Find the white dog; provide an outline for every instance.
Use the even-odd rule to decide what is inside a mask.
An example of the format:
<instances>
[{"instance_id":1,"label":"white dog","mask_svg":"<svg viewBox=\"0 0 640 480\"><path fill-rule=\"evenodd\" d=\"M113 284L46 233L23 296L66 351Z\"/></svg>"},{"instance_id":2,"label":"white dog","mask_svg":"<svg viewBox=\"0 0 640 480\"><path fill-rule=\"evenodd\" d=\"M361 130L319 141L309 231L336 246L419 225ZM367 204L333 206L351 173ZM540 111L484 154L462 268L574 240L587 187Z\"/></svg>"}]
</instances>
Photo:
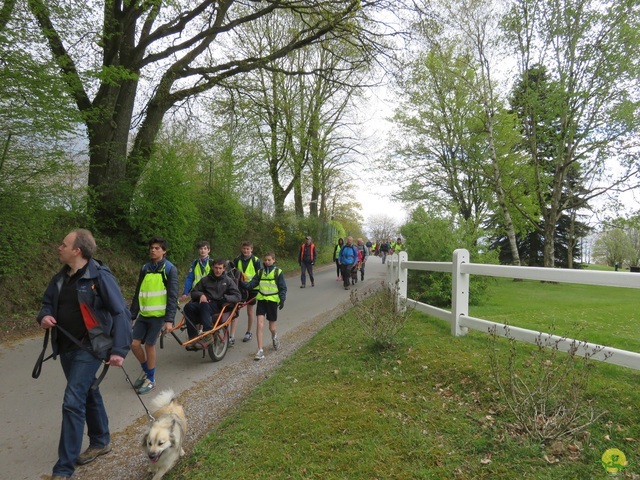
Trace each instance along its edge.
<instances>
[{"instance_id":1,"label":"white dog","mask_svg":"<svg viewBox=\"0 0 640 480\"><path fill-rule=\"evenodd\" d=\"M148 471L155 474L151 480L160 480L177 462L180 456L184 455L182 444L185 437L187 428L186 417L182 406L178 403L172 390L167 390L160 393L152 402L154 420L143 439L143 447L148 456L150 463Z\"/></svg>"}]
</instances>

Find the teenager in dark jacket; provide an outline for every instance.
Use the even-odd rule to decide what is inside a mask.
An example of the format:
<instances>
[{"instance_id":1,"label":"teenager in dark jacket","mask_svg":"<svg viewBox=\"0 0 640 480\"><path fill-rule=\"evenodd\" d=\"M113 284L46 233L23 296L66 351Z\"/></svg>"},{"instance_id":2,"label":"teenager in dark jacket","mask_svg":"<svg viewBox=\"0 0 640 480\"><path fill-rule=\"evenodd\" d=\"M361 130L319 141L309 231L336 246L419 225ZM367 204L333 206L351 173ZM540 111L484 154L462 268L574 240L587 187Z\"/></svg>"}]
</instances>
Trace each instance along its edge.
<instances>
[{"instance_id":1,"label":"teenager in dark jacket","mask_svg":"<svg viewBox=\"0 0 640 480\"><path fill-rule=\"evenodd\" d=\"M185 305L184 309L185 315L189 320L187 327L189 338L194 338L199 334L195 324L201 324L204 332L213 330L213 321L221 311L224 304L229 303L239 303L241 299L241 293L233 278L226 274L226 261L222 259L216 259L209 274L201 279L191 292L192 302ZM211 339L206 338L202 340L204 347ZM196 345L191 345L192 349L196 349Z\"/></svg>"}]
</instances>

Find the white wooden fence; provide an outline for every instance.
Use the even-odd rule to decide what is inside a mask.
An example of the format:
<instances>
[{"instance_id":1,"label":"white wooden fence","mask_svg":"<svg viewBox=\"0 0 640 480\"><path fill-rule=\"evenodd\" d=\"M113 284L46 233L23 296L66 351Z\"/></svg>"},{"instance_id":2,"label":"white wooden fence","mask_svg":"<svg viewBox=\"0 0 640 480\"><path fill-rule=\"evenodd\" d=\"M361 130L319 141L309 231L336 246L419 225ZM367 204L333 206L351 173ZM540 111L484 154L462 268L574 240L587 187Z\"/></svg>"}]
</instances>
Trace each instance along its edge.
<instances>
[{"instance_id":1,"label":"white wooden fence","mask_svg":"<svg viewBox=\"0 0 640 480\"><path fill-rule=\"evenodd\" d=\"M452 262L429 262L409 261L406 251L388 257L387 283L392 288L397 288L399 297L406 300L406 305L450 323L452 336L466 335L468 329L488 332L494 330L497 335L511 338L528 343L555 346L560 350L566 352L573 351L578 355L635 369L640 371L640 353L633 352L562 337L542 332L538 332L469 316L469 280L471 274L498 277L566 283L585 284L629 288L640 288L640 273L588 271L580 270L476 264L470 262L469 251L462 249L454 250ZM407 270L418 270L450 273L452 277L452 311L439 308L407 298Z\"/></svg>"}]
</instances>

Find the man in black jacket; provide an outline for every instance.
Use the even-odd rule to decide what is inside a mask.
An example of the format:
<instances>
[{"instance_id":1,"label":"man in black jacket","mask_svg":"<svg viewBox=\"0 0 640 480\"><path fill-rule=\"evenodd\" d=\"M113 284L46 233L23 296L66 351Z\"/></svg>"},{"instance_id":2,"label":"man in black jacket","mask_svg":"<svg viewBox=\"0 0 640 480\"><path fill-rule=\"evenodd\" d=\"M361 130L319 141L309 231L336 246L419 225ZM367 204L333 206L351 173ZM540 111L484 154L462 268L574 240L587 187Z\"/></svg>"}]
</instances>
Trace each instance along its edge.
<instances>
[{"instance_id":1,"label":"man in black jacket","mask_svg":"<svg viewBox=\"0 0 640 480\"><path fill-rule=\"evenodd\" d=\"M225 271L225 267L226 263L224 259L216 259L209 274L201 279L191 292L192 302L185 305L184 312L188 320L187 327L189 338L193 338L199 335L195 324L202 324L204 332L212 330L213 326L212 317L217 317L225 303L237 303L241 301L241 293L233 278L228 275Z\"/></svg>"}]
</instances>

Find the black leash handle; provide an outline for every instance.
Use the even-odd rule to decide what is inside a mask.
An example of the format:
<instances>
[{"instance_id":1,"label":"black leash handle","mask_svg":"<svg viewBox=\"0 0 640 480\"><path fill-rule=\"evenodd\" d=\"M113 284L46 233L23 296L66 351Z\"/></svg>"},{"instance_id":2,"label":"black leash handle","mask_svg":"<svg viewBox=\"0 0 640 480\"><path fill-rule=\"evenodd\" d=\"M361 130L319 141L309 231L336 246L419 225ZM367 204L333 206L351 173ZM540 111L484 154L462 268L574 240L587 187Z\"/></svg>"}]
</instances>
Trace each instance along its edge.
<instances>
[{"instance_id":1,"label":"black leash handle","mask_svg":"<svg viewBox=\"0 0 640 480\"><path fill-rule=\"evenodd\" d=\"M52 328L57 328L80 348L86 351L102 362L104 366L102 372L94 381L91 387L92 390L96 390L101 382L104 378L109 368L109 364L95 353L92 349L83 344L65 329L59 325L55 324ZM47 360L53 357L53 353L44 359L44 357L48 343L51 328L46 328L43 343L43 347L32 372L32 378L36 379L40 376L42 369L42 364Z\"/></svg>"},{"instance_id":2,"label":"black leash handle","mask_svg":"<svg viewBox=\"0 0 640 480\"><path fill-rule=\"evenodd\" d=\"M32 376L35 380L40 376L43 362L53 357L53 353L46 358L44 358L48 344L51 329L45 329L45 334L43 342L43 347L32 372ZM136 394L145 411L147 416L152 423L155 420L142 400L142 399L134 387L123 365L121 366L122 370L125 375L127 382L129 383ZM104 367L99 377L95 379L91 387L93 390L97 389L100 383L104 378L109 368L109 364L103 361ZM73 340L82 348L88 351L98 358L92 351L81 344L64 329L61 327L57 326L63 333Z\"/></svg>"},{"instance_id":3,"label":"black leash handle","mask_svg":"<svg viewBox=\"0 0 640 480\"><path fill-rule=\"evenodd\" d=\"M46 358L44 358L49 339L50 329L46 329L43 343L43 347L41 353L40 353L32 372L32 378L36 379L40 376L42 369L43 362L53 357L53 353Z\"/></svg>"}]
</instances>

